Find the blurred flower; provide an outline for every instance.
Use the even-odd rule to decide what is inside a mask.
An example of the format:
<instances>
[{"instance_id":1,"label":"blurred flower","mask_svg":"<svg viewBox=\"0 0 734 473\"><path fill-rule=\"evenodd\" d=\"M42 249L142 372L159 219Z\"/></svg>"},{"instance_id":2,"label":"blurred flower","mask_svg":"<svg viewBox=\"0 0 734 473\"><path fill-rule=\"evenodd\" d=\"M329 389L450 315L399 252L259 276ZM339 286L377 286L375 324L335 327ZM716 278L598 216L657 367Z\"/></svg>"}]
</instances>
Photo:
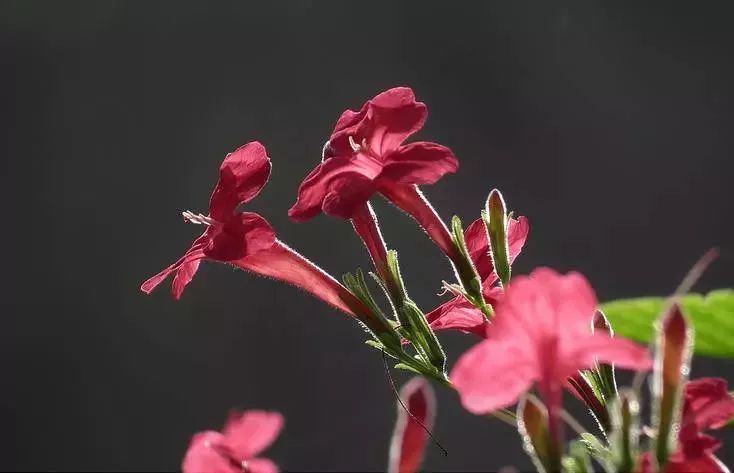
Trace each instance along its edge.
<instances>
[{"instance_id":1,"label":"blurred flower","mask_svg":"<svg viewBox=\"0 0 734 473\"><path fill-rule=\"evenodd\" d=\"M284 422L281 414L274 412L251 410L231 415L222 432L210 431L201 432L194 435L184 458L182 466L183 473L278 473L278 467L270 460L256 456L274 442L282 428Z\"/></svg>"},{"instance_id":2,"label":"blurred flower","mask_svg":"<svg viewBox=\"0 0 734 473\"><path fill-rule=\"evenodd\" d=\"M598 362L614 362L617 366L641 370L650 368L651 360L647 350L625 339L611 337L603 332L592 333L590 329L591 319L597 307L597 301L592 289L584 277L577 273L562 275L549 268L539 268L529 275L515 277L496 306L495 316L487 329L487 338L461 356L450 375L466 409L476 414L484 414L511 405L536 382L547 406L550 432L556 441L561 438L560 414L563 388L567 378L581 369L593 367Z\"/></svg>"},{"instance_id":3,"label":"blurred flower","mask_svg":"<svg viewBox=\"0 0 734 473\"><path fill-rule=\"evenodd\" d=\"M472 305L464 296L459 295L441 305L427 314L427 318L433 330L456 329L475 334L485 338L488 325L487 319L482 312ZM492 259L489 253L489 243L484 222L480 219L476 219L465 231L465 239L470 256L482 280L483 295L487 303L495 305L504 292L502 287L498 285L499 278L493 267ZM529 226L527 218L522 216L517 219L508 219L508 243L510 264L520 253L528 236Z\"/></svg>"},{"instance_id":4,"label":"blurred flower","mask_svg":"<svg viewBox=\"0 0 734 473\"><path fill-rule=\"evenodd\" d=\"M703 433L704 430L722 428L734 415L734 399L728 391L726 380L719 378L702 378L686 383L684 391L683 409L680 428L678 436L679 442L679 449L670 459L664 470L667 473L696 471L703 472L725 472L729 470L712 453L721 447L721 442L713 437Z\"/></svg>"},{"instance_id":5,"label":"blurred flower","mask_svg":"<svg viewBox=\"0 0 734 473\"><path fill-rule=\"evenodd\" d=\"M424 378L413 378L403 386L399 394L410 415L405 410L402 405L398 404L397 409L397 419L390 446L388 473L413 473L418 471L423 460L426 445L428 441L428 436L426 429L430 430L433 425L436 409L435 395L430 385Z\"/></svg>"}]
</instances>

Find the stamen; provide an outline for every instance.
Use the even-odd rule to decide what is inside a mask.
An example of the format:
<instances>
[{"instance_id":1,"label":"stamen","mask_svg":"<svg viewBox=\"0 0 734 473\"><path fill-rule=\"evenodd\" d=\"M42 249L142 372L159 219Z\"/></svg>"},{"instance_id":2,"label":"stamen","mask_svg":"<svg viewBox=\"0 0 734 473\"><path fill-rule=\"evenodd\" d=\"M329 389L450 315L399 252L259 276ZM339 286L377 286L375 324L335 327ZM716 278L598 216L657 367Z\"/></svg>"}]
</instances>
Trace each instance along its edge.
<instances>
[{"instance_id":1,"label":"stamen","mask_svg":"<svg viewBox=\"0 0 734 473\"><path fill-rule=\"evenodd\" d=\"M204 215L200 213L196 214L188 210L181 213L185 221L190 223L207 225L209 226L214 224L216 222L210 217Z\"/></svg>"},{"instance_id":2,"label":"stamen","mask_svg":"<svg viewBox=\"0 0 734 473\"><path fill-rule=\"evenodd\" d=\"M348 140L350 145L354 152L358 152L362 150L362 146L356 143L353 136L349 136ZM363 140L363 144L367 144L365 140Z\"/></svg>"}]
</instances>

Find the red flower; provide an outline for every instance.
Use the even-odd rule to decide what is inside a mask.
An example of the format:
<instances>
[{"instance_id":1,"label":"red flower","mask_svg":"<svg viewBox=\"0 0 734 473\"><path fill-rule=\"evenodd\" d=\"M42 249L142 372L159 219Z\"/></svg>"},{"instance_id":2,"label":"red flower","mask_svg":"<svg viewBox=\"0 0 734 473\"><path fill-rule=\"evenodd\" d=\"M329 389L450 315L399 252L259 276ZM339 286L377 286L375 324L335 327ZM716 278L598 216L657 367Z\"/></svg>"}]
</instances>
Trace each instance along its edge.
<instances>
[{"instance_id":1,"label":"red flower","mask_svg":"<svg viewBox=\"0 0 734 473\"><path fill-rule=\"evenodd\" d=\"M426 429L430 430L433 425L436 409L435 394L426 379L414 378L400 389L400 397L410 414L406 413L402 405L398 404L398 416L394 431L391 439L388 470L389 473L413 473L418 471L423 460L425 449L428 439Z\"/></svg>"},{"instance_id":2,"label":"red flower","mask_svg":"<svg viewBox=\"0 0 734 473\"><path fill-rule=\"evenodd\" d=\"M453 261L457 255L449 233L444 224L415 186L436 183L443 175L458 170L458 161L448 147L429 142L416 142L405 145L401 144L409 137L422 128L427 116L427 109L424 103L416 101L413 91L406 87L397 87L381 93L364 104L358 113L347 109L339 119L329 140L324 147L322 161L305 179L299 189L297 201L289 211L289 216L298 221L306 221L321 212L343 218L352 218L376 191L381 193L395 205L414 217L433 240Z\"/></svg>"},{"instance_id":3,"label":"red flower","mask_svg":"<svg viewBox=\"0 0 734 473\"><path fill-rule=\"evenodd\" d=\"M456 296L427 314L427 319L434 330L457 329L485 337L488 321L482 312L474 306L464 296ZM490 304L495 305L504 292L502 288L497 285L499 278L493 267L485 225L481 219L477 219L465 230L465 239L470 256L482 280L483 292L486 301ZM517 219L508 219L508 244L511 264L522 250L529 231L529 224L525 216Z\"/></svg>"},{"instance_id":4,"label":"red flower","mask_svg":"<svg viewBox=\"0 0 734 473\"><path fill-rule=\"evenodd\" d=\"M211 197L208 216L184 212L187 221L208 226L203 234L195 240L191 248L177 261L143 283L140 290L148 294L164 281L170 274L175 274L172 286L174 298L179 299L185 287L192 279L202 259L228 263L245 270L287 282L303 289L320 299L350 315L355 316L376 333L392 333L386 322L373 315L353 294L331 276L277 239L272 228L264 218L255 213L235 211L240 204L249 201L257 195L268 179L271 167L270 161L263 146L257 142L250 142L225 157L220 169L220 177Z\"/></svg>"},{"instance_id":5,"label":"red flower","mask_svg":"<svg viewBox=\"0 0 734 473\"><path fill-rule=\"evenodd\" d=\"M496 307L495 316L487 330L487 338L462 355L453 370L451 377L466 409L477 414L483 414L511 405L536 382L548 408L550 432L557 441L561 438L559 417L562 398L562 390L567 378L581 369L593 367L597 361L614 363L618 366L636 369L648 369L652 363L647 350L626 340L590 330L591 319L597 307L597 301L592 289L584 277L577 273L562 275L548 268L536 269L530 276L515 277Z\"/></svg>"},{"instance_id":6,"label":"red flower","mask_svg":"<svg viewBox=\"0 0 734 473\"><path fill-rule=\"evenodd\" d=\"M222 432L210 431L198 433L193 437L182 464L183 473L278 473L278 468L271 460L257 457L259 453L269 446L277 437L283 425L283 418L279 413L253 410L231 415Z\"/></svg>"},{"instance_id":7,"label":"red flower","mask_svg":"<svg viewBox=\"0 0 734 473\"><path fill-rule=\"evenodd\" d=\"M175 274L172 286L172 292L176 300L180 298L186 285L192 280L202 259L206 259L223 262L232 262L272 247L275 242L275 234L269 223L257 214L249 212L235 212L238 206L253 199L260 192L270 176L271 164L263 145L257 142L250 142L226 156L220 168L220 176L210 200L208 216L188 212L183 213L185 219L193 223L206 225L206 229L202 235L195 240L191 248L177 261L143 283L141 290L148 294L171 274Z\"/></svg>"},{"instance_id":8,"label":"red flower","mask_svg":"<svg viewBox=\"0 0 734 473\"><path fill-rule=\"evenodd\" d=\"M359 112L347 110L340 117L324 150L324 160L306 178L300 187L296 204L290 209L289 214L293 219L301 221L309 219L321 212L347 219L375 193L385 186L425 184L436 183L444 174L457 171L458 162L449 149L436 143L420 142L402 145L403 141L422 128L427 116L426 104L416 101L412 90L404 86L385 91L365 103Z\"/></svg>"},{"instance_id":9,"label":"red flower","mask_svg":"<svg viewBox=\"0 0 734 473\"><path fill-rule=\"evenodd\" d=\"M666 473L693 471L710 472L724 472L728 471L713 454L721 445L720 441L704 433L705 430L722 428L734 415L734 399L728 391L726 380L719 378L701 378L687 383L684 390L683 410L679 434L679 450L671 458L665 469Z\"/></svg>"}]
</instances>

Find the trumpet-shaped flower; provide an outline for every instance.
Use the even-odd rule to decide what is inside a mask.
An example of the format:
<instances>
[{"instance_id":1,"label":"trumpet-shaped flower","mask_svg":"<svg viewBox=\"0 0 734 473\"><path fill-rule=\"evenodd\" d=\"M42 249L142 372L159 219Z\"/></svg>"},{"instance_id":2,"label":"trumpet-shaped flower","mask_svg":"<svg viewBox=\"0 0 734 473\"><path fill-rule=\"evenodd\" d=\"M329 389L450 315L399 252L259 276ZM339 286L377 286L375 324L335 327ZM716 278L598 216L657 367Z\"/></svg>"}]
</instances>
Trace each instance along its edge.
<instances>
[{"instance_id":1,"label":"trumpet-shaped flower","mask_svg":"<svg viewBox=\"0 0 734 473\"><path fill-rule=\"evenodd\" d=\"M448 230L416 186L436 183L444 174L456 172L459 163L449 148L432 142L402 143L422 127L427 117L427 109L424 103L416 101L413 91L406 87L396 87L381 93L366 102L359 111L346 110L338 120L332 133L322 152L322 161L304 180L299 189L297 201L289 211L289 217L298 221L308 220L321 212L343 218L352 218L375 193L381 193L395 205L413 217L452 261L456 258L456 252Z\"/></svg>"},{"instance_id":2,"label":"trumpet-shaped flower","mask_svg":"<svg viewBox=\"0 0 734 473\"><path fill-rule=\"evenodd\" d=\"M348 314L356 317L377 334L393 332L386 321L375 316L363 303L341 284L321 269L277 239L271 225L257 213L236 211L238 206L253 199L267 182L271 167L265 148L259 142L251 142L239 148L225 158L220 168L220 176L210 200L208 216L187 211L183 213L185 221L206 226L204 233L196 239L189 250L177 261L143 283L140 290L148 294L169 276L174 275L172 292L176 300L180 298L186 285L192 280L202 260L216 261L230 264L239 268L292 284Z\"/></svg>"}]
</instances>

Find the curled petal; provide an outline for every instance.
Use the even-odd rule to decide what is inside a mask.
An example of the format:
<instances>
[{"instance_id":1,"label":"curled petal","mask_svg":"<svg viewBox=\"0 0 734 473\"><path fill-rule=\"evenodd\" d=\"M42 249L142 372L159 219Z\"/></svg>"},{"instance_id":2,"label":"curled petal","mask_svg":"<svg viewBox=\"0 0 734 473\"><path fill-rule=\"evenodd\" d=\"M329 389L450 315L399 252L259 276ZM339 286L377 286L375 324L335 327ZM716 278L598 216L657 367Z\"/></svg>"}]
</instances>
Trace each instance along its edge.
<instances>
[{"instance_id":1,"label":"curled petal","mask_svg":"<svg viewBox=\"0 0 734 473\"><path fill-rule=\"evenodd\" d=\"M427 109L424 103L416 101L413 91L407 87L395 87L379 94L369 102L367 116L361 127L360 136L367 139L370 148L382 156L394 150L412 134L421 129L427 117Z\"/></svg>"},{"instance_id":2,"label":"curled petal","mask_svg":"<svg viewBox=\"0 0 734 473\"><path fill-rule=\"evenodd\" d=\"M263 145L258 142L249 142L226 156L220 167L220 176L210 200L210 214L214 219L223 221L228 219L240 203L248 202L258 194L268 180L271 169L271 163Z\"/></svg>"},{"instance_id":3,"label":"curled petal","mask_svg":"<svg viewBox=\"0 0 734 473\"><path fill-rule=\"evenodd\" d=\"M227 446L235 458L242 460L251 459L274 442L283 427L284 421L282 415L276 412L252 410L242 413L235 413L230 416L223 430L224 440Z\"/></svg>"},{"instance_id":4,"label":"curled petal","mask_svg":"<svg viewBox=\"0 0 734 473\"><path fill-rule=\"evenodd\" d=\"M380 164L367 157L358 154L351 158L341 157L330 158L323 162L308 175L299 188L297 201L291 208L288 213L293 220L304 221L316 216L326 206L335 215L342 216L365 202L370 197L367 193L372 181L380 172ZM351 190L352 184L357 190Z\"/></svg>"},{"instance_id":5,"label":"curled petal","mask_svg":"<svg viewBox=\"0 0 734 473\"><path fill-rule=\"evenodd\" d=\"M526 392L539 375L538 366L528 349L532 349L526 345L485 340L472 348L460 357L451 373L451 379L460 395L463 406L469 411L476 414L484 414L514 404L522 394Z\"/></svg>"},{"instance_id":6,"label":"curled petal","mask_svg":"<svg viewBox=\"0 0 734 473\"><path fill-rule=\"evenodd\" d=\"M193 278L198 268L201 259L205 258L205 249L208 245L210 240L210 235L206 232L196 240L188 251L178 260L152 277L147 280L141 285L141 289L144 293L149 294L171 274L176 274L172 286L172 294L176 300L180 299L185 287Z\"/></svg>"},{"instance_id":7,"label":"curled petal","mask_svg":"<svg viewBox=\"0 0 734 473\"><path fill-rule=\"evenodd\" d=\"M432 184L436 182L447 173L455 173L458 169L458 161L449 148L435 143L425 142L417 142L401 147L389 155L385 163L381 178L400 184L413 184L417 185Z\"/></svg>"},{"instance_id":8,"label":"curled petal","mask_svg":"<svg viewBox=\"0 0 734 473\"><path fill-rule=\"evenodd\" d=\"M497 282L498 278L494 270L491 258L489 254L489 244L484 222L479 218L469 225L465 231L465 239L470 257L474 263L480 276L485 284L493 285ZM526 241L529 231L529 224L526 217L522 216L517 219L509 219L507 233L510 263L512 263L519 255Z\"/></svg>"},{"instance_id":9,"label":"curled petal","mask_svg":"<svg viewBox=\"0 0 734 473\"><path fill-rule=\"evenodd\" d=\"M695 424L698 431L722 428L734 415L734 398L728 391L726 379L718 378L701 378L689 382L685 385L683 419L683 424Z\"/></svg>"},{"instance_id":10,"label":"curled petal","mask_svg":"<svg viewBox=\"0 0 734 473\"><path fill-rule=\"evenodd\" d=\"M510 262L514 261L516 257L520 254L525 243L529 232L529 223L527 217L521 216L516 219L509 219L508 224L508 243L510 258Z\"/></svg>"},{"instance_id":11,"label":"curled petal","mask_svg":"<svg viewBox=\"0 0 734 473\"><path fill-rule=\"evenodd\" d=\"M483 338L486 336L486 330L489 323L484 314L466 300L463 296L458 296L443 304L426 315L428 321L430 326L433 330L439 330L454 329L475 334Z\"/></svg>"}]
</instances>

